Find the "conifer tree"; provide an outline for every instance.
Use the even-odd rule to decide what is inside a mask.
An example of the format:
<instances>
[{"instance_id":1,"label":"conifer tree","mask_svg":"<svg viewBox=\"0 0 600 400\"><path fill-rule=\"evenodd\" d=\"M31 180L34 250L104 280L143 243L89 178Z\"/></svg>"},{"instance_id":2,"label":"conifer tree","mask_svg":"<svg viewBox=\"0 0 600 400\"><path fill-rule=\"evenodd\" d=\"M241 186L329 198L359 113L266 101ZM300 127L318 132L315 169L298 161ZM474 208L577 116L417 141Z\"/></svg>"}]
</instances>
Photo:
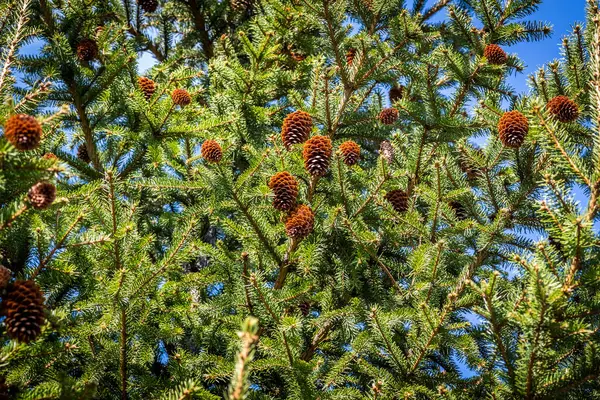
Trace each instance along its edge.
<instances>
[{"instance_id":1,"label":"conifer tree","mask_svg":"<svg viewBox=\"0 0 600 400\"><path fill-rule=\"evenodd\" d=\"M439 0L431 2L391 0L129 0L117 1L7 0L0 4L1 75L0 142L0 397L20 399L342 399L481 399L597 398L600 394L597 233L599 199L600 13L596 0L589 0L586 23L575 25L573 34L563 40L562 57L530 77L531 93L515 93L506 78L523 70L523 62L506 48L518 42L534 42L550 35L549 25L528 19L540 5L540 0ZM573 197L578 189L589 202L582 206ZM150 57L156 62L142 73L142 62Z\"/></svg>"}]
</instances>

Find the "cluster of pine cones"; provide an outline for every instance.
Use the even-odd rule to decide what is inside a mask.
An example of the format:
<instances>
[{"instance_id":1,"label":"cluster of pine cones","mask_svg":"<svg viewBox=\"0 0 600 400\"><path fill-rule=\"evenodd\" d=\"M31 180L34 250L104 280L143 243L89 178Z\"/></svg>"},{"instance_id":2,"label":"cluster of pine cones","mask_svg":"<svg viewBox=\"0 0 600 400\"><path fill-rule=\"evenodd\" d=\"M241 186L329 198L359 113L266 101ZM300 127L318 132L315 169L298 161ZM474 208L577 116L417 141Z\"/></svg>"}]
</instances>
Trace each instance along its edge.
<instances>
[{"instance_id":1,"label":"cluster of pine cones","mask_svg":"<svg viewBox=\"0 0 600 400\"><path fill-rule=\"evenodd\" d=\"M499 120L498 125L498 130L499 138L504 146L511 148L519 148L524 142L529 129L529 121L520 111L514 110L503 114ZM578 106L574 101L563 95L560 95L555 97L547 103L546 108L550 114L562 123L568 123L576 121L579 117L579 110Z\"/></svg>"},{"instance_id":2,"label":"cluster of pine cones","mask_svg":"<svg viewBox=\"0 0 600 400\"><path fill-rule=\"evenodd\" d=\"M43 136L42 128L40 124L34 117L24 114L16 114L9 117L4 126L4 135L8 142L12 144L17 150L24 151L29 151L37 149L40 146ZM42 181L32 186L29 190L27 196L30 206L36 209L46 209L54 202L56 195L56 189L54 185L48 182Z\"/></svg>"},{"instance_id":3,"label":"cluster of pine cones","mask_svg":"<svg viewBox=\"0 0 600 400\"><path fill-rule=\"evenodd\" d=\"M309 206L302 204L297 204L298 188L298 182L288 171L283 171L277 173L271 177L268 186L274 193L273 205L275 209L286 212L285 225L286 233L290 238L301 239L305 238L313 231L314 225L314 214L312 210Z\"/></svg>"}]
</instances>

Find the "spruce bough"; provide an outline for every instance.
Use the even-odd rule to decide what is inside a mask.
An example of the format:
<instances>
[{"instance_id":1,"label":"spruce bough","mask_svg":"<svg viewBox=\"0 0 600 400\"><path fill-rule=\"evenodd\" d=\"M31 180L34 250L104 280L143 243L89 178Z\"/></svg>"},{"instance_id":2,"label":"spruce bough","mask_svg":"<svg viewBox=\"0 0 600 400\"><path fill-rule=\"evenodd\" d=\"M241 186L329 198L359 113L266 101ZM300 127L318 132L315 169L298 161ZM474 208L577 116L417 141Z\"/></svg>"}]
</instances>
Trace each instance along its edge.
<instances>
[{"instance_id":1,"label":"spruce bough","mask_svg":"<svg viewBox=\"0 0 600 400\"><path fill-rule=\"evenodd\" d=\"M8 0L0 3L0 97L0 397L20 399L363 399L502 399L595 398L600 396L599 235L597 228L600 187L600 13L596 1L587 1L587 20L562 41L561 57L527 78L532 90L516 94L505 78L524 69L518 55L506 51L512 44L546 39L551 28L528 18L541 6L539 0L420 1L374 0L258 1L182 0L99 2ZM145 71L141 61L151 58L155 63ZM33 55L23 46L37 43Z\"/></svg>"}]
</instances>

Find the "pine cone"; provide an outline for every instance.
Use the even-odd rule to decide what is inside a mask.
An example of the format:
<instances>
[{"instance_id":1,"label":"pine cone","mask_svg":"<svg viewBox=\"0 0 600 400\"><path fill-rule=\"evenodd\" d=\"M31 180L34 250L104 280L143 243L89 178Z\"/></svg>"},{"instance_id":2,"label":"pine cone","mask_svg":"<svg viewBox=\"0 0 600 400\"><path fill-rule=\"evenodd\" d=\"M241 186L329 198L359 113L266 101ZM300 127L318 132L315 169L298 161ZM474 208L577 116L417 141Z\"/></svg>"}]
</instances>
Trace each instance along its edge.
<instances>
[{"instance_id":1,"label":"pine cone","mask_svg":"<svg viewBox=\"0 0 600 400\"><path fill-rule=\"evenodd\" d=\"M386 200L390 203L396 212L401 213L406 212L409 207L409 200L408 195L405 191L397 189L399 190L393 190L389 192L385 195Z\"/></svg>"},{"instance_id":2,"label":"pine cone","mask_svg":"<svg viewBox=\"0 0 600 400\"><path fill-rule=\"evenodd\" d=\"M28 192L28 199L30 204L36 209L45 209L49 207L54 201L56 197L56 189L54 185L50 183L46 182L39 182L32 186Z\"/></svg>"},{"instance_id":3,"label":"pine cone","mask_svg":"<svg viewBox=\"0 0 600 400\"><path fill-rule=\"evenodd\" d=\"M362 4L370 11L372 12L373 10L373 0L362 0Z\"/></svg>"},{"instance_id":4,"label":"pine cone","mask_svg":"<svg viewBox=\"0 0 600 400\"><path fill-rule=\"evenodd\" d=\"M289 211L294 208L298 194L298 183L294 177L287 171L277 173L271 177L268 186L273 191L274 195L273 205L275 209L282 211Z\"/></svg>"},{"instance_id":5,"label":"pine cone","mask_svg":"<svg viewBox=\"0 0 600 400\"><path fill-rule=\"evenodd\" d=\"M2 306L2 313L5 317L6 333L10 338L22 343L27 343L37 338L45 321L44 310L44 297L38 285L29 279L28 281L18 281L11 285L3 299Z\"/></svg>"},{"instance_id":6,"label":"pine cone","mask_svg":"<svg viewBox=\"0 0 600 400\"><path fill-rule=\"evenodd\" d=\"M347 63L349 66L353 64L354 59L357 53L357 49L355 48L349 48L346 53L345 58L346 56Z\"/></svg>"},{"instance_id":7,"label":"pine cone","mask_svg":"<svg viewBox=\"0 0 600 400\"><path fill-rule=\"evenodd\" d=\"M390 89L389 94L389 99L391 104L393 104L398 101L402 99L404 90L404 87L401 85L395 85Z\"/></svg>"},{"instance_id":8,"label":"pine cone","mask_svg":"<svg viewBox=\"0 0 600 400\"><path fill-rule=\"evenodd\" d=\"M290 52L290 57L297 62L300 62L305 60L307 56L306 55L299 52L291 51Z\"/></svg>"},{"instance_id":9,"label":"pine cone","mask_svg":"<svg viewBox=\"0 0 600 400\"><path fill-rule=\"evenodd\" d=\"M222 149L220 145L214 140L206 140L202 145L201 150L201 154L203 158L207 161L211 163L217 163L221 161L222 157Z\"/></svg>"},{"instance_id":10,"label":"pine cone","mask_svg":"<svg viewBox=\"0 0 600 400\"><path fill-rule=\"evenodd\" d=\"M381 142L379 152L380 156L384 158L387 162L389 164L390 164L394 161L395 153L394 149L390 141L386 140L385 140Z\"/></svg>"},{"instance_id":11,"label":"pine cone","mask_svg":"<svg viewBox=\"0 0 600 400\"><path fill-rule=\"evenodd\" d=\"M157 0L137 0L138 3L144 12L149 13L153 13L157 9L159 4Z\"/></svg>"},{"instance_id":12,"label":"pine cone","mask_svg":"<svg viewBox=\"0 0 600 400\"><path fill-rule=\"evenodd\" d=\"M191 98L190 94L184 89L175 89L172 93L171 97L175 105L178 105L182 107L186 106L190 104L192 99Z\"/></svg>"},{"instance_id":13,"label":"pine cone","mask_svg":"<svg viewBox=\"0 0 600 400\"><path fill-rule=\"evenodd\" d=\"M399 115L399 113L397 109L392 107L393 108L387 108L381 111L381 112L378 117L381 122L386 125L391 125L395 123L398 119Z\"/></svg>"},{"instance_id":14,"label":"pine cone","mask_svg":"<svg viewBox=\"0 0 600 400\"><path fill-rule=\"evenodd\" d=\"M460 202L456 201L452 201L448 204L453 210L455 213L457 219L460 220L464 220L468 218L468 212L466 209Z\"/></svg>"},{"instance_id":15,"label":"pine cone","mask_svg":"<svg viewBox=\"0 0 600 400\"><path fill-rule=\"evenodd\" d=\"M499 137L504 146L512 148L519 148L523 143L528 132L529 127L527 118L523 114L515 110L504 113L500 119L498 125Z\"/></svg>"},{"instance_id":16,"label":"pine cone","mask_svg":"<svg viewBox=\"0 0 600 400\"><path fill-rule=\"evenodd\" d=\"M4 134L6 138L13 146L19 150L32 150L38 147L42 138L42 128L39 122L34 117L24 114L18 114L16 115L12 115L6 122L4 128Z\"/></svg>"},{"instance_id":17,"label":"pine cone","mask_svg":"<svg viewBox=\"0 0 600 400\"><path fill-rule=\"evenodd\" d=\"M565 123L572 122L578 119L579 115L579 110L577 104L566 96L557 96L550 100L547 104L547 108L549 112L553 115L561 122Z\"/></svg>"},{"instance_id":18,"label":"pine cone","mask_svg":"<svg viewBox=\"0 0 600 400\"><path fill-rule=\"evenodd\" d=\"M53 153L51 152L43 154L43 159L45 160L54 161L58 160L58 157Z\"/></svg>"},{"instance_id":19,"label":"pine cone","mask_svg":"<svg viewBox=\"0 0 600 400\"><path fill-rule=\"evenodd\" d=\"M12 273L11 270L5 267L0 265L0 290L1 290L8 286L11 276Z\"/></svg>"},{"instance_id":20,"label":"pine cone","mask_svg":"<svg viewBox=\"0 0 600 400\"><path fill-rule=\"evenodd\" d=\"M83 162L86 163L90 163L91 160L88 153L86 144L81 144L78 146L77 153L77 158Z\"/></svg>"},{"instance_id":21,"label":"pine cone","mask_svg":"<svg viewBox=\"0 0 600 400\"><path fill-rule=\"evenodd\" d=\"M327 173L332 153L332 144L329 137L318 135L308 140L304 145L303 156L306 170L313 176L323 176Z\"/></svg>"},{"instance_id":22,"label":"pine cone","mask_svg":"<svg viewBox=\"0 0 600 400\"><path fill-rule=\"evenodd\" d=\"M359 145L353 141L349 140L341 144L339 148L342 154L343 158L345 164L349 166L355 165L358 161L360 157L360 150L361 150Z\"/></svg>"},{"instance_id":23,"label":"pine cone","mask_svg":"<svg viewBox=\"0 0 600 400\"><path fill-rule=\"evenodd\" d=\"M495 44L488 44L484 50L484 55L490 64L497 65L502 65L506 63L508 58L506 52L499 46Z\"/></svg>"},{"instance_id":24,"label":"pine cone","mask_svg":"<svg viewBox=\"0 0 600 400\"><path fill-rule=\"evenodd\" d=\"M301 110L290 113L287 115L283 122L282 133L281 133L283 142L288 151L291 145L305 142L308 138L313 126L311 115Z\"/></svg>"},{"instance_id":25,"label":"pine cone","mask_svg":"<svg viewBox=\"0 0 600 400\"><path fill-rule=\"evenodd\" d=\"M87 38L82 40L81 40L77 46L77 56L80 61L87 62L91 61L97 58L99 49L96 42L91 39Z\"/></svg>"},{"instance_id":26,"label":"pine cone","mask_svg":"<svg viewBox=\"0 0 600 400\"><path fill-rule=\"evenodd\" d=\"M314 214L310 207L306 205L300 205L290 212L285 222L286 235L291 238L302 239L308 236L313 231L314 225Z\"/></svg>"},{"instance_id":27,"label":"pine cone","mask_svg":"<svg viewBox=\"0 0 600 400\"><path fill-rule=\"evenodd\" d=\"M146 77L139 77L138 80L138 84L146 99L147 100L149 100L155 92L156 89L154 81Z\"/></svg>"},{"instance_id":28,"label":"pine cone","mask_svg":"<svg viewBox=\"0 0 600 400\"><path fill-rule=\"evenodd\" d=\"M298 305L298 308L303 316L305 317L309 315L311 306L310 302L306 301L301 303Z\"/></svg>"},{"instance_id":29,"label":"pine cone","mask_svg":"<svg viewBox=\"0 0 600 400\"><path fill-rule=\"evenodd\" d=\"M230 5L233 10L238 11L247 11L252 9L253 7L253 0L230 0Z\"/></svg>"},{"instance_id":30,"label":"pine cone","mask_svg":"<svg viewBox=\"0 0 600 400\"><path fill-rule=\"evenodd\" d=\"M479 175L480 170L470 162L471 161L461 157L460 161L459 159L459 164L462 171L467 175L467 179L470 181L475 180Z\"/></svg>"}]
</instances>

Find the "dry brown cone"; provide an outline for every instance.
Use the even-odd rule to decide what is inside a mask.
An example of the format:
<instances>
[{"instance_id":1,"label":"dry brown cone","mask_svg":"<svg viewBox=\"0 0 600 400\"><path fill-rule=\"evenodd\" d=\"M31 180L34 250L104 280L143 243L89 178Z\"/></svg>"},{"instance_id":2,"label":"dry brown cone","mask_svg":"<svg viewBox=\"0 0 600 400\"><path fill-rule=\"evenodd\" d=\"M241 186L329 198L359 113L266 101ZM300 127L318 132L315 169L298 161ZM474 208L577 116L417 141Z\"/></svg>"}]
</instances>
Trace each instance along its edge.
<instances>
[{"instance_id":1,"label":"dry brown cone","mask_svg":"<svg viewBox=\"0 0 600 400\"><path fill-rule=\"evenodd\" d=\"M467 175L467 179L470 181L475 180L479 175L480 170L470 162L470 161L463 157L461 157L460 162L460 167L463 172Z\"/></svg>"},{"instance_id":2,"label":"dry brown cone","mask_svg":"<svg viewBox=\"0 0 600 400\"><path fill-rule=\"evenodd\" d=\"M2 306L2 315L6 317L4 322L6 327L6 332L9 337L22 343L29 343L37 338L45 321L44 310L44 298L39 286L34 282L29 280L27 281L17 281L13 284L9 286L6 294L3 299Z\"/></svg>"},{"instance_id":3,"label":"dry brown cone","mask_svg":"<svg viewBox=\"0 0 600 400\"><path fill-rule=\"evenodd\" d=\"M499 121L498 126L499 137L504 146L511 148L519 148L523 143L528 132L529 126L527 118L523 114L516 110L510 111L503 114Z\"/></svg>"},{"instance_id":4,"label":"dry brown cone","mask_svg":"<svg viewBox=\"0 0 600 400\"><path fill-rule=\"evenodd\" d=\"M567 97L561 95L555 97L547 103L547 108L550 113L554 116L561 122L565 123L572 122L578 119L579 115L579 109L576 103Z\"/></svg>"},{"instance_id":5,"label":"dry brown cone","mask_svg":"<svg viewBox=\"0 0 600 400\"><path fill-rule=\"evenodd\" d=\"M453 210L458 220L464 220L468 218L468 212L464 206L460 202L456 201L452 201L448 204Z\"/></svg>"},{"instance_id":6,"label":"dry brown cone","mask_svg":"<svg viewBox=\"0 0 600 400\"><path fill-rule=\"evenodd\" d=\"M85 144L81 144L78 146L77 153L77 158L83 162L86 163L90 163L91 159L90 160L89 154L87 150L87 146Z\"/></svg>"},{"instance_id":7,"label":"dry brown cone","mask_svg":"<svg viewBox=\"0 0 600 400\"><path fill-rule=\"evenodd\" d=\"M12 273L11 270L5 267L0 265L0 290L1 290L8 286L11 276Z\"/></svg>"},{"instance_id":8,"label":"dry brown cone","mask_svg":"<svg viewBox=\"0 0 600 400\"><path fill-rule=\"evenodd\" d=\"M392 107L391 108L387 108L381 111L378 117L381 122L386 125L391 125L395 123L398 119L399 115L398 109Z\"/></svg>"},{"instance_id":9,"label":"dry brown cone","mask_svg":"<svg viewBox=\"0 0 600 400\"><path fill-rule=\"evenodd\" d=\"M370 11L373 11L373 0L362 0L363 5Z\"/></svg>"},{"instance_id":10,"label":"dry brown cone","mask_svg":"<svg viewBox=\"0 0 600 400\"><path fill-rule=\"evenodd\" d=\"M16 114L9 117L4 126L4 134L7 140L17 149L23 151L36 149L39 145L42 139L42 128L39 122L34 117L24 114Z\"/></svg>"},{"instance_id":11,"label":"dry brown cone","mask_svg":"<svg viewBox=\"0 0 600 400\"><path fill-rule=\"evenodd\" d=\"M94 60L98 55L98 47L96 42L91 39L87 38L82 40L81 40L77 46L77 56L80 61L88 62Z\"/></svg>"},{"instance_id":12,"label":"dry brown cone","mask_svg":"<svg viewBox=\"0 0 600 400\"><path fill-rule=\"evenodd\" d=\"M291 58L297 62L300 62L305 60L307 56L303 54L298 52L290 51L289 55L290 53Z\"/></svg>"},{"instance_id":13,"label":"dry brown cone","mask_svg":"<svg viewBox=\"0 0 600 400\"><path fill-rule=\"evenodd\" d=\"M345 58L346 56L347 63L348 65L352 65L355 57L357 53L357 49L355 48L349 48L346 53Z\"/></svg>"},{"instance_id":14,"label":"dry brown cone","mask_svg":"<svg viewBox=\"0 0 600 400\"><path fill-rule=\"evenodd\" d=\"M360 157L360 150L361 150L359 145L353 141L350 140L345 142L340 145L339 149L343 157L344 163L349 166L355 165L358 161Z\"/></svg>"},{"instance_id":15,"label":"dry brown cone","mask_svg":"<svg viewBox=\"0 0 600 400\"><path fill-rule=\"evenodd\" d=\"M191 97L187 90L178 88L173 91L171 96L173 101L175 105L178 105L182 107L189 105L191 102Z\"/></svg>"},{"instance_id":16,"label":"dry brown cone","mask_svg":"<svg viewBox=\"0 0 600 400\"><path fill-rule=\"evenodd\" d=\"M386 160L388 164L390 164L394 161L395 153L394 149L390 141L386 140L385 140L381 142L379 152L380 156Z\"/></svg>"},{"instance_id":17,"label":"dry brown cone","mask_svg":"<svg viewBox=\"0 0 600 400\"><path fill-rule=\"evenodd\" d=\"M469 181L475 180L479 176L482 174L481 168L475 164L468 154L465 149L461 147L460 149L460 153L458 156L459 166L462 172L466 174ZM480 149L475 149L475 152L479 154L483 157L483 151Z\"/></svg>"},{"instance_id":18,"label":"dry brown cone","mask_svg":"<svg viewBox=\"0 0 600 400\"><path fill-rule=\"evenodd\" d=\"M404 90L404 87L401 85L395 85L390 89L389 94L389 99L392 104L402 99Z\"/></svg>"},{"instance_id":19,"label":"dry brown cone","mask_svg":"<svg viewBox=\"0 0 600 400\"><path fill-rule=\"evenodd\" d=\"M289 150L292 145L305 142L308 138L313 126L311 115L306 112L299 110L286 115L285 120L284 118L281 136L285 147Z\"/></svg>"},{"instance_id":20,"label":"dry brown cone","mask_svg":"<svg viewBox=\"0 0 600 400\"><path fill-rule=\"evenodd\" d=\"M326 174L329 167L330 160L332 153L332 144L330 138L326 136L316 135L311 138L304 144L303 153L305 168L312 176L323 176Z\"/></svg>"},{"instance_id":21,"label":"dry brown cone","mask_svg":"<svg viewBox=\"0 0 600 400\"><path fill-rule=\"evenodd\" d=\"M203 142L201 149L201 154L203 158L207 161L211 163L217 163L221 161L222 157L222 149L218 142L209 139Z\"/></svg>"},{"instance_id":22,"label":"dry brown cone","mask_svg":"<svg viewBox=\"0 0 600 400\"><path fill-rule=\"evenodd\" d=\"M149 100L155 92L156 89L155 82L151 79L142 76L138 78L138 84L146 99L147 100Z\"/></svg>"},{"instance_id":23,"label":"dry brown cone","mask_svg":"<svg viewBox=\"0 0 600 400\"><path fill-rule=\"evenodd\" d=\"M294 177L287 171L277 173L271 177L268 186L272 190L274 195L273 204L274 208L281 211L290 211L295 207L298 194L298 183Z\"/></svg>"},{"instance_id":24,"label":"dry brown cone","mask_svg":"<svg viewBox=\"0 0 600 400\"><path fill-rule=\"evenodd\" d=\"M159 4L157 0L137 0L138 3L144 12L149 13L153 13L157 9Z\"/></svg>"},{"instance_id":25,"label":"dry brown cone","mask_svg":"<svg viewBox=\"0 0 600 400\"><path fill-rule=\"evenodd\" d=\"M301 302L298 306L298 308L303 316L305 317L309 315L311 306L311 303L308 301L303 301L305 302Z\"/></svg>"},{"instance_id":26,"label":"dry brown cone","mask_svg":"<svg viewBox=\"0 0 600 400\"><path fill-rule=\"evenodd\" d=\"M499 46L495 44L488 44L484 50L484 55L490 64L497 65L501 65L506 63L508 58L506 52Z\"/></svg>"},{"instance_id":27,"label":"dry brown cone","mask_svg":"<svg viewBox=\"0 0 600 400\"><path fill-rule=\"evenodd\" d=\"M230 5L233 10L238 11L244 11L252 9L253 5L253 0L230 0Z\"/></svg>"},{"instance_id":28,"label":"dry brown cone","mask_svg":"<svg viewBox=\"0 0 600 400\"><path fill-rule=\"evenodd\" d=\"M54 201L56 197L56 189L54 185L48 182L42 182L37 183L29 189L28 194L28 198L29 202L33 208L38 209L45 209L49 207Z\"/></svg>"},{"instance_id":29,"label":"dry brown cone","mask_svg":"<svg viewBox=\"0 0 600 400\"><path fill-rule=\"evenodd\" d=\"M313 231L314 225L314 214L310 207L306 205L300 205L293 209L286 218L285 225L286 233L289 238L302 239L308 236Z\"/></svg>"},{"instance_id":30,"label":"dry brown cone","mask_svg":"<svg viewBox=\"0 0 600 400\"><path fill-rule=\"evenodd\" d=\"M398 190L393 190L389 192L385 195L385 199L390 203L396 212L401 213L406 212L409 207L409 200L408 195L404 190L396 189Z\"/></svg>"}]
</instances>

